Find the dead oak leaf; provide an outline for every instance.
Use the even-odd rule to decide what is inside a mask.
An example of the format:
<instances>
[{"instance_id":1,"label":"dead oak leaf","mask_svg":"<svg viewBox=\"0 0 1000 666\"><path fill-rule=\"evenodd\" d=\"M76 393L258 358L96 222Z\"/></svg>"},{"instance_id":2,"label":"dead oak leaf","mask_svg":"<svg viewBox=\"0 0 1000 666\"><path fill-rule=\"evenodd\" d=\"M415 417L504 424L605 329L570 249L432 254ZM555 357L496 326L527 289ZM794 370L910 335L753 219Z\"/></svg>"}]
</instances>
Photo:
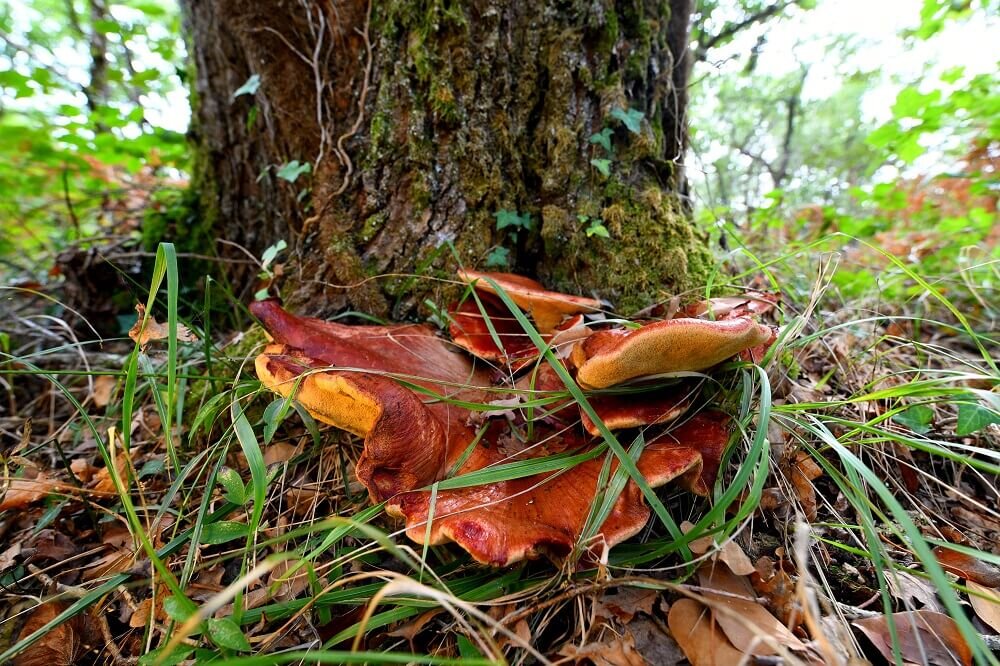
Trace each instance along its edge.
<instances>
[{"instance_id":1,"label":"dead oak leaf","mask_svg":"<svg viewBox=\"0 0 1000 666\"><path fill-rule=\"evenodd\" d=\"M630 623L639 611L652 616L654 604L659 597L659 592L655 590L631 587L625 587L620 591L613 594L605 594L595 603L594 612L595 616L610 619L614 617L625 623Z\"/></svg>"},{"instance_id":2,"label":"dead oak leaf","mask_svg":"<svg viewBox=\"0 0 1000 666\"><path fill-rule=\"evenodd\" d=\"M169 338L168 324L158 322L151 314L147 316L144 304L138 303L135 308L138 314L137 322L128 332L129 337L139 345L144 351L150 342ZM176 337L178 341L190 342L196 339L189 329L181 323L177 323Z\"/></svg>"}]
</instances>

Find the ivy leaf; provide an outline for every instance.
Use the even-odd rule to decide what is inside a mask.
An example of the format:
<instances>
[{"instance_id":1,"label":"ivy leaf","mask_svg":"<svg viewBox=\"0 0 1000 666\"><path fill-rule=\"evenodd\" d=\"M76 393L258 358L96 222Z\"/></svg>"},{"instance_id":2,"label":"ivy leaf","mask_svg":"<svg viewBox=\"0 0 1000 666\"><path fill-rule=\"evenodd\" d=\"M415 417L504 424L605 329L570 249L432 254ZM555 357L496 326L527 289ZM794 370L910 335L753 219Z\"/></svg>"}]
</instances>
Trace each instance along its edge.
<instances>
[{"instance_id":1,"label":"ivy leaf","mask_svg":"<svg viewBox=\"0 0 1000 666\"><path fill-rule=\"evenodd\" d=\"M924 434L930 430L930 426L934 417L934 411L929 407L925 405L912 405L905 410L900 412L892 417L893 421L905 427L918 434Z\"/></svg>"},{"instance_id":2,"label":"ivy leaf","mask_svg":"<svg viewBox=\"0 0 1000 666\"><path fill-rule=\"evenodd\" d=\"M601 132L593 134L589 137L589 142L592 144L596 144L602 146L609 155L613 152L611 141L611 137L613 133L611 129L606 127Z\"/></svg>"},{"instance_id":3,"label":"ivy leaf","mask_svg":"<svg viewBox=\"0 0 1000 666\"><path fill-rule=\"evenodd\" d=\"M301 163L297 160L293 160L279 167L276 176L293 184L301 174L311 172L311 165L309 162Z\"/></svg>"},{"instance_id":4,"label":"ivy leaf","mask_svg":"<svg viewBox=\"0 0 1000 666\"><path fill-rule=\"evenodd\" d=\"M611 160L607 159L593 159L589 161L598 171L606 177L610 176L610 170Z\"/></svg>"},{"instance_id":5,"label":"ivy leaf","mask_svg":"<svg viewBox=\"0 0 1000 666\"><path fill-rule=\"evenodd\" d=\"M261 80L259 74L252 74L243 85L240 86L232 95L232 99L234 100L238 97L244 95L254 95L260 87Z\"/></svg>"},{"instance_id":6,"label":"ivy leaf","mask_svg":"<svg viewBox=\"0 0 1000 666\"><path fill-rule=\"evenodd\" d=\"M502 247L496 247L488 254L486 261L486 266L491 268L500 267L505 267L508 265L509 255L509 249Z\"/></svg>"},{"instance_id":7,"label":"ivy leaf","mask_svg":"<svg viewBox=\"0 0 1000 666\"><path fill-rule=\"evenodd\" d=\"M972 434L992 424L1000 423L1000 414L992 410L975 403L964 403L959 403L956 430L956 435L961 436Z\"/></svg>"},{"instance_id":8,"label":"ivy leaf","mask_svg":"<svg viewBox=\"0 0 1000 666\"><path fill-rule=\"evenodd\" d=\"M210 618L207 622L208 633L214 642L220 647L238 651L249 651L251 647L246 637L241 630L238 624L229 618Z\"/></svg>"},{"instance_id":9,"label":"ivy leaf","mask_svg":"<svg viewBox=\"0 0 1000 666\"><path fill-rule=\"evenodd\" d=\"M641 122L644 117L643 112L633 109L627 109L616 108L611 112L611 116L622 122L631 133L635 134L639 134L641 130Z\"/></svg>"},{"instance_id":10,"label":"ivy leaf","mask_svg":"<svg viewBox=\"0 0 1000 666\"><path fill-rule=\"evenodd\" d=\"M508 227L514 227L515 229L522 228L526 230L530 229L532 221L529 214L519 215L517 211L505 210L500 210L493 214L496 219L496 227L498 231Z\"/></svg>"}]
</instances>

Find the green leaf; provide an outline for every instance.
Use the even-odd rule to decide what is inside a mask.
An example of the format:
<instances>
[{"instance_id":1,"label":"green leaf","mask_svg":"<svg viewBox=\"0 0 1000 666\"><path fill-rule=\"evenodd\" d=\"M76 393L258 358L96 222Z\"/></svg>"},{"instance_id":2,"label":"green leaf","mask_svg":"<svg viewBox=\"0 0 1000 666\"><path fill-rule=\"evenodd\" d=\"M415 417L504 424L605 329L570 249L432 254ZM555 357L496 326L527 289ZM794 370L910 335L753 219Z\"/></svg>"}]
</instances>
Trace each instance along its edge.
<instances>
[{"instance_id":1,"label":"green leaf","mask_svg":"<svg viewBox=\"0 0 1000 666\"><path fill-rule=\"evenodd\" d=\"M201 543L211 545L215 545L225 543L233 540L247 537L249 533L249 525L232 521L219 521L204 526L201 535Z\"/></svg>"},{"instance_id":2,"label":"green leaf","mask_svg":"<svg viewBox=\"0 0 1000 666\"><path fill-rule=\"evenodd\" d=\"M896 414L892 418L893 421L908 428L914 432L920 434L924 434L930 430L930 426L934 417L934 411L926 405L912 405L905 410Z\"/></svg>"},{"instance_id":3,"label":"green leaf","mask_svg":"<svg viewBox=\"0 0 1000 666\"><path fill-rule=\"evenodd\" d=\"M237 651L249 651L251 647L246 637L241 630L239 626L231 618L210 618L207 622L208 634L219 647Z\"/></svg>"},{"instance_id":4,"label":"green leaf","mask_svg":"<svg viewBox=\"0 0 1000 666\"><path fill-rule=\"evenodd\" d=\"M167 648L163 647L151 651L140 657L137 663L140 666L175 666L185 661L194 650L194 648L184 645L179 645L169 654L164 651Z\"/></svg>"},{"instance_id":5,"label":"green leaf","mask_svg":"<svg viewBox=\"0 0 1000 666\"><path fill-rule=\"evenodd\" d=\"M644 117L643 112L633 109L627 109L616 108L611 113L612 117L622 122L629 131L634 134L639 134L641 130L641 122Z\"/></svg>"},{"instance_id":6,"label":"green leaf","mask_svg":"<svg viewBox=\"0 0 1000 666\"><path fill-rule=\"evenodd\" d=\"M232 95L232 99L235 99L240 96L245 95L254 95L260 87L261 80L259 74L252 74L243 85L238 88Z\"/></svg>"},{"instance_id":7,"label":"green leaf","mask_svg":"<svg viewBox=\"0 0 1000 666\"><path fill-rule=\"evenodd\" d=\"M610 170L611 160L607 159L595 159L590 159L590 162L600 173L606 177L610 176Z\"/></svg>"},{"instance_id":8,"label":"green leaf","mask_svg":"<svg viewBox=\"0 0 1000 666\"><path fill-rule=\"evenodd\" d=\"M226 491L226 499L234 504L241 506L245 504L248 498L246 491L246 487L239 473L235 470L231 468L224 468L218 475L218 480L220 484Z\"/></svg>"},{"instance_id":9,"label":"green leaf","mask_svg":"<svg viewBox=\"0 0 1000 666\"><path fill-rule=\"evenodd\" d=\"M301 163L297 160L292 160L279 168L276 174L278 177L293 184L301 174L311 172L311 165L309 162Z\"/></svg>"},{"instance_id":10,"label":"green leaf","mask_svg":"<svg viewBox=\"0 0 1000 666\"><path fill-rule=\"evenodd\" d=\"M1000 423L1000 414L977 403L968 403L964 402L959 404L956 429L956 435L961 436L972 434L992 424Z\"/></svg>"},{"instance_id":11,"label":"green leaf","mask_svg":"<svg viewBox=\"0 0 1000 666\"><path fill-rule=\"evenodd\" d=\"M197 611L197 607L187 598L172 595L165 598L163 602L163 608L168 617L177 622L184 622L189 618Z\"/></svg>"},{"instance_id":12,"label":"green leaf","mask_svg":"<svg viewBox=\"0 0 1000 666\"><path fill-rule=\"evenodd\" d=\"M286 240L282 239L267 248L262 255L262 269L266 270L273 261L277 257L278 253L287 248Z\"/></svg>"},{"instance_id":13,"label":"green leaf","mask_svg":"<svg viewBox=\"0 0 1000 666\"><path fill-rule=\"evenodd\" d=\"M531 228L532 222L530 214L520 215L516 211L506 210L497 211L494 215L496 222L496 227L498 231L508 227L512 227L516 229L521 228L527 230Z\"/></svg>"},{"instance_id":14,"label":"green leaf","mask_svg":"<svg viewBox=\"0 0 1000 666\"><path fill-rule=\"evenodd\" d=\"M288 413L290 404L289 400L284 397L280 397L273 400L265 409L263 416L264 427L263 436L264 443L270 443L277 429L284 420Z\"/></svg>"},{"instance_id":15,"label":"green leaf","mask_svg":"<svg viewBox=\"0 0 1000 666\"><path fill-rule=\"evenodd\" d=\"M613 132L610 128L604 128L601 132L593 134L589 137L589 142L592 144L596 144L602 146L610 155L613 151L612 146L611 139Z\"/></svg>"},{"instance_id":16,"label":"green leaf","mask_svg":"<svg viewBox=\"0 0 1000 666\"><path fill-rule=\"evenodd\" d=\"M509 254L509 249L502 247L496 247L488 254L486 261L486 266L492 268L508 266Z\"/></svg>"},{"instance_id":17,"label":"green leaf","mask_svg":"<svg viewBox=\"0 0 1000 666\"><path fill-rule=\"evenodd\" d=\"M587 237L599 236L605 238L610 238L610 234L602 220L594 218L586 230Z\"/></svg>"}]
</instances>

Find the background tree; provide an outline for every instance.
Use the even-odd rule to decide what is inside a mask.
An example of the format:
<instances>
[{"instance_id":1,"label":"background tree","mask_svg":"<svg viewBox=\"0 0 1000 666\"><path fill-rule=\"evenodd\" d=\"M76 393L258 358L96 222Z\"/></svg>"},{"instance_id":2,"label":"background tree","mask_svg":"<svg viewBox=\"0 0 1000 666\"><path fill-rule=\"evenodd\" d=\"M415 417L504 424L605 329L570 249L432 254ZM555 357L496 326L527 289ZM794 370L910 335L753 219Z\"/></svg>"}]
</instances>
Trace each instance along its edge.
<instances>
[{"instance_id":1,"label":"background tree","mask_svg":"<svg viewBox=\"0 0 1000 666\"><path fill-rule=\"evenodd\" d=\"M689 222L683 170L688 0L574 3L462 2L233 2L183 2L196 79L193 136L199 150L193 174L202 202L202 225L255 254L281 239L290 241L294 255L285 268L286 296L320 314L350 305L376 314L404 314L426 293L427 282L410 295L414 280L364 280L381 274L452 273L456 256L466 265L535 273L555 289L600 294L626 307L694 287L704 278L710 260L704 243Z\"/></svg>"}]
</instances>

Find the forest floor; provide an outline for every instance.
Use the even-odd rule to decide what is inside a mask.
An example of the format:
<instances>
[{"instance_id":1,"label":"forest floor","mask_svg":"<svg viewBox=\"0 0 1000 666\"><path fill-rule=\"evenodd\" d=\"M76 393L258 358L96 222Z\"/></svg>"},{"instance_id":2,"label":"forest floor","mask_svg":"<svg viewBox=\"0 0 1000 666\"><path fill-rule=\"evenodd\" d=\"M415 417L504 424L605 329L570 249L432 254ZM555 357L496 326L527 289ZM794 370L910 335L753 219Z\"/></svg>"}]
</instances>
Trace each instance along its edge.
<instances>
[{"instance_id":1,"label":"forest floor","mask_svg":"<svg viewBox=\"0 0 1000 666\"><path fill-rule=\"evenodd\" d=\"M680 540L655 516L642 532L592 563L552 557L501 568L483 567L454 545L424 547L405 538L399 523L372 506L352 471L362 447L358 439L321 425L261 388L252 367L265 339L257 327L208 331L192 293L171 304L173 269L164 260L165 288L149 311L164 324L137 336L99 335L65 286L9 282L0 319L0 455L0 663L34 664L229 663L591 663L599 665L781 663L995 663L1000 650L1000 386L994 306L977 289L924 280L893 254L853 244L834 254L802 253L756 264L744 271L724 265L726 294L773 294L777 305L760 316L782 332L763 364L731 363L712 373L711 399L732 415L736 427L715 490L705 499L667 485L658 495L686 538ZM908 291L843 296L833 278L842 271L893 272ZM167 322L183 318L172 340ZM120 326L112 315L101 325Z\"/></svg>"}]
</instances>

